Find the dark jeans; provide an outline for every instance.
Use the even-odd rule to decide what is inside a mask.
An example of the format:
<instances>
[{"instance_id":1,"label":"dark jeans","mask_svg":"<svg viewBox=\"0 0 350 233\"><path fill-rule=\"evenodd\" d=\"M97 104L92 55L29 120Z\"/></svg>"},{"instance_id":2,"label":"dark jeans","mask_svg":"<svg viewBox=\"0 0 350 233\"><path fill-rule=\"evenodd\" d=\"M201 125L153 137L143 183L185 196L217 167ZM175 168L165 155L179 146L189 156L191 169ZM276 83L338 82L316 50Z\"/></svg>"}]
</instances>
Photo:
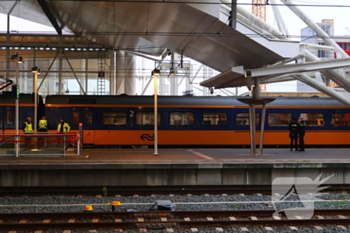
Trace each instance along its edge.
<instances>
[{"instance_id":1,"label":"dark jeans","mask_svg":"<svg viewBox=\"0 0 350 233\"><path fill-rule=\"evenodd\" d=\"M296 150L298 150L298 144L297 139L299 138L295 137L290 137L290 150L292 151L294 147Z\"/></svg>"},{"instance_id":2,"label":"dark jeans","mask_svg":"<svg viewBox=\"0 0 350 233\"><path fill-rule=\"evenodd\" d=\"M299 138L299 145L300 149L299 147L300 151L304 151L305 150L304 141L304 135L300 135Z\"/></svg>"}]
</instances>

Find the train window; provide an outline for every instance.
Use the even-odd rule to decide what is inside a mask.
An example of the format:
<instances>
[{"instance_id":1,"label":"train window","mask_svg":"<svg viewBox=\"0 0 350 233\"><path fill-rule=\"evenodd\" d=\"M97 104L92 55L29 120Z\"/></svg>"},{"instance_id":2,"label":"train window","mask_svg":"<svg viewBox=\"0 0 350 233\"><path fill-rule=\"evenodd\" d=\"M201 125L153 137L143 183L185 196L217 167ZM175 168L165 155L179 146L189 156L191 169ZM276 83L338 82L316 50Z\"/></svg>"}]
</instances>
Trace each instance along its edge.
<instances>
[{"instance_id":1,"label":"train window","mask_svg":"<svg viewBox=\"0 0 350 233\"><path fill-rule=\"evenodd\" d=\"M269 113L268 116L268 125L271 126L285 126L289 124L292 118L292 114L290 113Z\"/></svg>"},{"instance_id":2,"label":"train window","mask_svg":"<svg viewBox=\"0 0 350 233\"><path fill-rule=\"evenodd\" d=\"M202 121L202 125L207 126L218 125L223 126L227 125L227 113L210 113L206 112L208 113L203 113Z\"/></svg>"},{"instance_id":3,"label":"train window","mask_svg":"<svg viewBox=\"0 0 350 233\"><path fill-rule=\"evenodd\" d=\"M80 112L76 111L74 111L73 114L73 120L72 124L75 125L79 125L80 119Z\"/></svg>"},{"instance_id":4,"label":"train window","mask_svg":"<svg viewBox=\"0 0 350 233\"><path fill-rule=\"evenodd\" d=\"M192 112L171 112L170 115L170 125L173 126L193 126L194 124L194 113Z\"/></svg>"},{"instance_id":5,"label":"train window","mask_svg":"<svg viewBox=\"0 0 350 233\"><path fill-rule=\"evenodd\" d=\"M14 115L14 111L7 111L6 123L9 124L14 124L14 120L15 116Z\"/></svg>"},{"instance_id":6,"label":"train window","mask_svg":"<svg viewBox=\"0 0 350 233\"><path fill-rule=\"evenodd\" d=\"M334 126L350 126L350 113L333 113L332 116L331 125Z\"/></svg>"},{"instance_id":7,"label":"train window","mask_svg":"<svg viewBox=\"0 0 350 233\"><path fill-rule=\"evenodd\" d=\"M92 125L92 112L90 111L86 111L85 114L85 124L88 125Z\"/></svg>"},{"instance_id":8,"label":"train window","mask_svg":"<svg viewBox=\"0 0 350 233\"><path fill-rule=\"evenodd\" d=\"M249 118L249 113L236 113L236 125L239 126L250 125ZM260 123L260 118L259 113L256 113L255 115L255 119L256 125L259 125Z\"/></svg>"},{"instance_id":9,"label":"train window","mask_svg":"<svg viewBox=\"0 0 350 233\"><path fill-rule=\"evenodd\" d=\"M137 112L136 115L136 125L154 125L154 113L152 112ZM161 119L161 114L159 113L158 112L157 117L158 125L160 125Z\"/></svg>"},{"instance_id":10,"label":"train window","mask_svg":"<svg viewBox=\"0 0 350 233\"><path fill-rule=\"evenodd\" d=\"M323 113L300 113L300 118L301 116L304 120L306 125L309 126L323 126L324 124L324 118Z\"/></svg>"},{"instance_id":11,"label":"train window","mask_svg":"<svg viewBox=\"0 0 350 233\"><path fill-rule=\"evenodd\" d=\"M104 112L103 115L102 120L102 124L105 125L126 125L127 123L127 113L125 112Z\"/></svg>"}]
</instances>

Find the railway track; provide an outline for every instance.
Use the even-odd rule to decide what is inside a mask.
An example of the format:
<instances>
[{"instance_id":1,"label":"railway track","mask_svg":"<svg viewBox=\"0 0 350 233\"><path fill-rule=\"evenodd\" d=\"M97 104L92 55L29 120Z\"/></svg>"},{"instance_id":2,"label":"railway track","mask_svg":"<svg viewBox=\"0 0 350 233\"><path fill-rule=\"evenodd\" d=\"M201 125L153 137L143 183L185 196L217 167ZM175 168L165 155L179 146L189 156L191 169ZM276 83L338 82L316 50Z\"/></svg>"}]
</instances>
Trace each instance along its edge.
<instances>
[{"instance_id":1,"label":"railway track","mask_svg":"<svg viewBox=\"0 0 350 233\"><path fill-rule=\"evenodd\" d=\"M66 186L64 187L3 187L5 186L0 187L0 196L31 196L54 195L105 195L105 193L109 196L116 195L126 196L139 195L143 195L162 194L166 195L170 194L179 195L183 195L190 194L194 195L211 194L238 194L242 193L247 194L254 194L258 193L270 195L271 193L271 185L198 185L194 186L111 186L75 187ZM350 186L335 184L327 184L328 187L321 192L341 192L343 191L350 192ZM281 184L280 186L281 190L285 190ZM301 191L303 187L299 187ZM106 192L102 191L106 188ZM275 191L279 189L274 188Z\"/></svg>"},{"instance_id":2,"label":"railway track","mask_svg":"<svg viewBox=\"0 0 350 233\"><path fill-rule=\"evenodd\" d=\"M128 229L132 230L149 229L178 229L198 227L222 227L234 225L243 226L251 225L274 226L302 226L325 225L350 225L350 209L319 209L314 212L316 217L309 219L288 219L282 215L278 217L273 217L274 211L270 210L218 211L177 211L167 212L163 211L141 212L91 212L69 213L32 213L0 214L0 225L2 230L34 230L57 229L106 229L110 228L124 230ZM298 210L294 213L301 216L310 210ZM320 217L318 216L328 216L326 217Z\"/></svg>"}]
</instances>

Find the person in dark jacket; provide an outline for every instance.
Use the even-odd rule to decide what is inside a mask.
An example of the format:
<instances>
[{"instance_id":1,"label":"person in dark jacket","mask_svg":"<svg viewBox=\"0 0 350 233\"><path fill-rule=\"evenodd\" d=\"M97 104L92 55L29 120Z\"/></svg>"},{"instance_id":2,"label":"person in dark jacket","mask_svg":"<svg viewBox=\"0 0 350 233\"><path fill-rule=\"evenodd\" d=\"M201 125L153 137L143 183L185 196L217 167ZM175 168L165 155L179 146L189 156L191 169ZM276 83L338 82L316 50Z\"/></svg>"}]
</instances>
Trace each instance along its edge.
<instances>
[{"instance_id":1,"label":"person in dark jacket","mask_svg":"<svg viewBox=\"0 0 350 233\"><path fill-rule=\"evenodd\" d=\"M299 144L298 142L299 146L299 151L305 151L304 143L305 129L306 125L302 117L299 117L298 122L297 130L298 134Z\"/></svg>"},{"instance_id":2,"label":"person in dark jacket","mask_svg":"<svg viewBox=\"0 0 350 233\"><path fill-rule=\"evenodd\" d=\"M295 144L295 149L298 150L297 137L298 139L298 130L297 132L298 125L295 119L292 119L291 123L289 125L288 130L289 128L290 145L290 151L292 151Z\"/></svg>"}]
</instances>

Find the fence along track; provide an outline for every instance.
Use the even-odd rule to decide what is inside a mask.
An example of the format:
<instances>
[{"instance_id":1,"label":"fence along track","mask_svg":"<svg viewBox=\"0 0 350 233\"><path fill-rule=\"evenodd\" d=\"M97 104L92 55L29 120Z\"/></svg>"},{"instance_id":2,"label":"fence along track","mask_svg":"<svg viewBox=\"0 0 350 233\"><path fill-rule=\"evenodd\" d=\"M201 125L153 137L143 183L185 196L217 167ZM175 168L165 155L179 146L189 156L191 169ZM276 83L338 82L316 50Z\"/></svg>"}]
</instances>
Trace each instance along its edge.
<instances>
[{"instance_id":1,"label":"fence along track","mask_svg":"<svg viewBox=\"0 0 350 233\"><path fill-rule=\"evenodd\" d=\"M248 194L254 194L258 193L271 195L271 185L197 185L193 186L106 186L108 195L122 195L124 196L137 194L140 195L163 194L172 194L183 195L190 194L194 195L209 194L237 194L241 193ZM103 194L103 186L79 187L73 187L68 186L64 187L0 187L0 196L24 196L59 195L99 195ZM321 192L338 192L345 191L350 192L350 186L339 184L328 184L319 186L330 186L327 188ZM282 191L283 185L279 185ZM302 192L302 185L300 189Z\"/></svg>"}]
</instances>

